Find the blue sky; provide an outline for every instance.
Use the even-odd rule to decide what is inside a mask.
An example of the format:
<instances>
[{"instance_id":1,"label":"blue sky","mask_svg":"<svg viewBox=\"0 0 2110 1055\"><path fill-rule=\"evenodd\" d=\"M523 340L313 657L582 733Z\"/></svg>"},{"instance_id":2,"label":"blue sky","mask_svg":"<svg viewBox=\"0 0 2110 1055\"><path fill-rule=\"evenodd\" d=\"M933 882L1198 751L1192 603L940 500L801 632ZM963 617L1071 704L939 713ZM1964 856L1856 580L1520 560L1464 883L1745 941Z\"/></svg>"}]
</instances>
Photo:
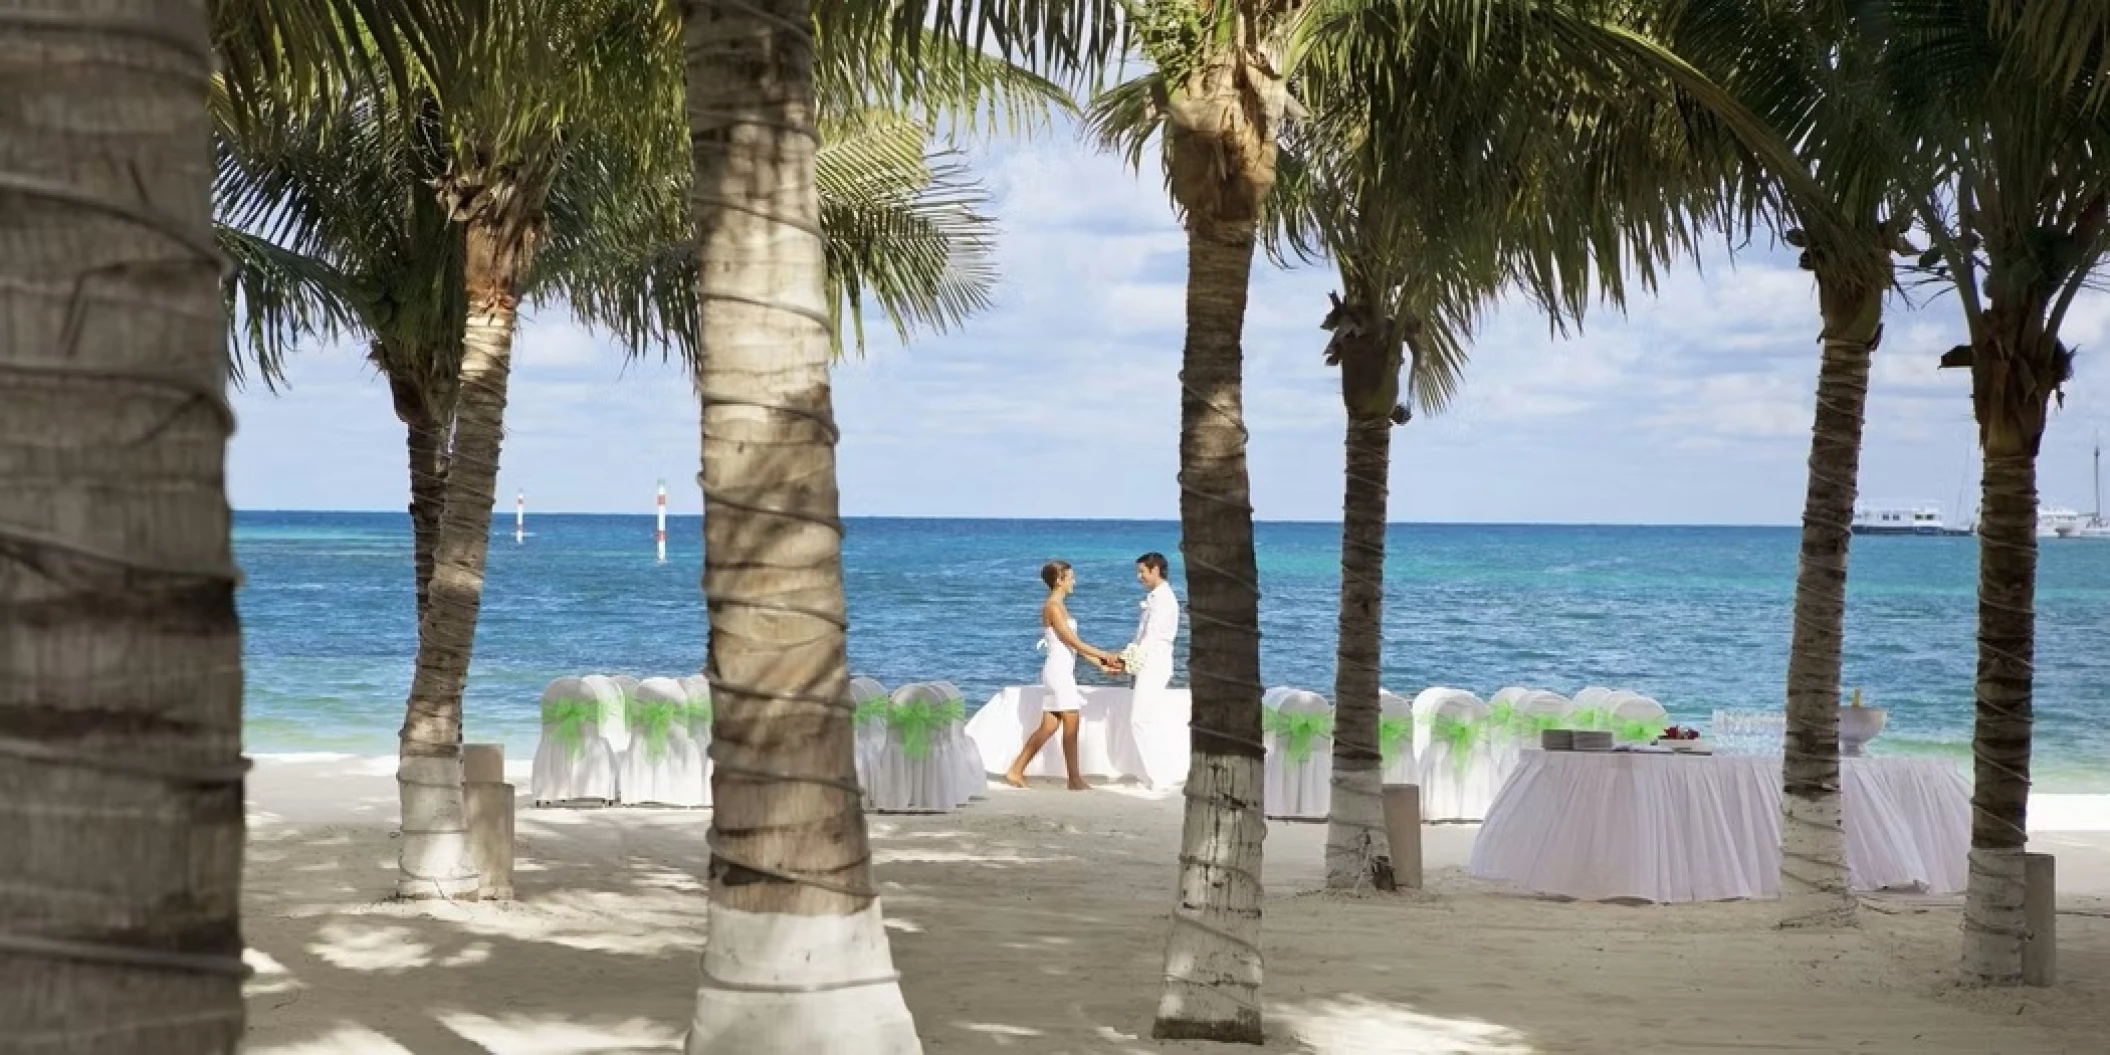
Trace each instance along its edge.
<instances>
[{"instance_id":1,"label":"blue sky","mask_svg":"<svg viewBox=\"0 0 2110 1055\"><path fill-rule=\"evenodd\" d=\"M843 502L847 515L1123 518L1175 518L1183 240L1154 170L1137 177L1063 131L973 148L974 165L996 195L1002 275L996 306L958 332L898 346L887 333L836 375ZM1790 257L1761 251L1676 272L1655 298L1594 315L1580 335L1559 340L1528 307L1503 305L1477 335L1462 396L1449 412L1395 430L1391 515L1405 521L1790 524L1799 518L1816 361L1814 288ZM656 479L668 479L671 512L697 512L698 413L685 374L654 357L626 364L619 350L554 312L527 320L516 349L499 491L503 508L524 488L532 511L650 511ZM237 509L401 509L407 492L402 435L383 386L353 349L318 347L296 356L280 393L256 386L235 396L240 425L229 456L230 489ZM1338 519L1342 412L1318 325L1335 280L1322 266L1286 271L1258 269L1247 322L1247 410L1256 515L1267 520ZM1893 308L1872 389L1861 488L1865 500L1971 506L1976 482L1967 378L1933 364L1962 334L1953 299ZM2045 502L2088 508L2091 435L2110 423L2110 374L2089 354L2110 340L2110 296L2078 302L2064 332L2082 354L2064 411L2054 416L2041 467Z\"/></svg>"}]
</instances>

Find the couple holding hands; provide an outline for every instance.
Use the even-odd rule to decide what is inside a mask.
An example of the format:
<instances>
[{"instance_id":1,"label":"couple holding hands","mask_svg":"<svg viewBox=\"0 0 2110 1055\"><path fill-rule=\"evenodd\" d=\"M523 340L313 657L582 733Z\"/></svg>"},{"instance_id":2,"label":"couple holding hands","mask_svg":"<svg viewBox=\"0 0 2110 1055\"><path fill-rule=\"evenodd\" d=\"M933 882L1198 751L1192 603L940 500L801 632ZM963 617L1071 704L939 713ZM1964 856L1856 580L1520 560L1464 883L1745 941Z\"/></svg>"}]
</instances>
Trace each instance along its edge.
<instances>
[{"instance_id":1,"label":"couple holding hands","mask_svg":"<svg viewBox=\"0 0 2110 1055\"><path fill-rule=\"evenodd\" d=\"M1152 695L1169 686L1179 619L1179 604L1166 578L1169 564L1163 555L1152 551L1136 559L1136 578L1146 592L1138 628L1132 642L1117 655L1092 647L1078 636L1076 621L1069 616L1065 602L1076 586L1075 570L1067 561L1050 561L1040 572L1049 592L1041 611L1043 631L1039 647L1045 652L1040 681L1045 690L1042 721L1004 776L1011 786L1025 787L1024 770L1055 732L1061 731L1070 790L1088 789L1078 769L1077 738L1083 697L1076 680L1075 664L1081 654L1106 674L1133 676L1135 712L1144 713Z\"/></svg>"}]
</instances>

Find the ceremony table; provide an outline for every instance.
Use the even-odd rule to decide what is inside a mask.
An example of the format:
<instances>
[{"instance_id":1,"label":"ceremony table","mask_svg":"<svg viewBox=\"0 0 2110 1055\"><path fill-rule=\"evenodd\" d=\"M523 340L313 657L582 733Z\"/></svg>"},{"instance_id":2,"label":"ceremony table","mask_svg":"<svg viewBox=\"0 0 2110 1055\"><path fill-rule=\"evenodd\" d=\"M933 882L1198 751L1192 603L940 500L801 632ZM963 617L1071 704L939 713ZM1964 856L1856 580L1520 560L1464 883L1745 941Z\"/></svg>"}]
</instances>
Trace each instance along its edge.
<instances>
[{"instance_id":1,"label":"ceremony table","mask_svg":"<svg viewBox=\"0 0 2110 1055\"><path fill-rule=\"evenodd\" d=\"M1508 881L1537 892L1586 900L1631 899L1666 902L1767 898L1779 896L1781 758L1619 753L1529 751L1492 802L1472 853L1471 874L1477 878ZM1944 762L1893 758L1842 758L1842 793L1847 850L1854 889L1917 888L1940 894L1959 892L1966 884L1970 821L1969 786L1955 768Z\"/></svg>"},{"instance_id":2,"label":"ceremony table","mask_svg":"<svg viewBox=\"0 0 2110 1055\"><path fill-rule=\"evenodd\" d=\"M1181 687L1155 692L1144 714L1135 714L1134 693L1128 688L1084 687L1079 734L1080 771L1085 777L1106 780L1134 780L1153 787L1167 787L1184 782L1189 764L1190 691ZM1046 690L1039 686L1011 686L998 693L968 721L967 728L988 774L1003 775L1041 719ZM1066 776L1059 731L1026 768L1027 777L1061 778Z\"/></svg>"}]
</instances>

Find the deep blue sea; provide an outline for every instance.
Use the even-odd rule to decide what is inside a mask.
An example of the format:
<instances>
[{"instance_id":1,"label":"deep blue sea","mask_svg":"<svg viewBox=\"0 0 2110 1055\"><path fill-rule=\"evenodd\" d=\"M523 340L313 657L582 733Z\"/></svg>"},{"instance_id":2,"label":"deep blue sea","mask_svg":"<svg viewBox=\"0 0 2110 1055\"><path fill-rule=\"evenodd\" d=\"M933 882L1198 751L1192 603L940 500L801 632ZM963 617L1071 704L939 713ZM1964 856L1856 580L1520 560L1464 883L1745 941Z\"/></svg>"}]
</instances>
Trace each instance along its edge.
<instances>
[{"instance_id":1,"label":"deep blue sea","mask_svg":"<svg viewBox=\"0 0 2110 1055\"><path fill-rule=\"evenodd\" d=\"M1592 683L1656 696L1685 724L1704 722L1716 707L1775 709L1781 707L1798 536L1791 528L1395 525L1388 536L1385 685L1407 697L1434 683L1486 694L1511 683L1571 693ZM1148 549L1167 553L1183 596L1175 523L863 519L851 521L845 545L852 668L886 682L951 679L975 706L1002 686L1036 679L1040 564L1057 556L1076 564L1080 586L1071 606L1087 642L1116 649L1133 633L1140 597L1131 562ZM392 751L413 667L415 639L410 530L401 513L257 513L236 516L247 673L247 747L251 752ZM507 517L496 521L467 705L468 738L506 742L510 758L532 757L540 691L554 677L582 673L683 674L701 669L705 639L699 518L670 517L668 563L655 563L651 516L542 514L516 544ZM1845 678L1891 718L1871 753L1940 753L1964 760L1971 727L1976 539L1862 538L1854 541ZM2110 790L2110 542L2048 539L2041 544L2036 691L2037 783L2046 790ZM1277 523L1258 525L1265 681L1331 693L1338 580L1338 525Z\"/></svg>"}]
</instances>

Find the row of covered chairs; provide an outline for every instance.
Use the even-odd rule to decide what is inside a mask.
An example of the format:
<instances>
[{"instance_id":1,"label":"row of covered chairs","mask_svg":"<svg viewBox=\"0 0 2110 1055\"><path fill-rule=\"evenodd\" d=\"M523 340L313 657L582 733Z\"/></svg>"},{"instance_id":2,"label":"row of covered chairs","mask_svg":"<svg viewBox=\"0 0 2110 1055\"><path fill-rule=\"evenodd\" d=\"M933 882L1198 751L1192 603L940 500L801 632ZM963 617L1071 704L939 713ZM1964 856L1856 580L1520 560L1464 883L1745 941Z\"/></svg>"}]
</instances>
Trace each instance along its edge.
<instances>
[{"instance_id":1,"label":"row of covered chairs","mask_svg":"<svg viewBox=\"0 0 2110 1055\"><path fill-rule=\"evenodd\" d=\"M1616 740L1645 743L1661 735L1667 714L1661 703L1640 694L1594 687L1582 690L1572 700L1553 692L1511 686L1485 701L1469 691L1446 687L1426 688L1411 701L1385 690L1381 692L1378 745L1383 762L1383 782L1419 784L1425 821L1479 821L1526 748L1536 747L1543 729L1609 729ZM1333 728L1333 706L1318 693L1285 687L1269 690L1263 701L1263 720L1267 738L1265 812L1274 818L1322 818L1330 810Z\"/></svg>"},{"instance_id":2,"label":"row of covered chairs","mask_svg":"<svg viewBox=\"0 0 2110 1055\"><path fill-rule=\"evenodd\" d=\"M849 690L855 713L857 772L868 808L884 812L949 812L986 793L986 780L978 752L967 736L965 700L958 688L948 681L910 682L890 692L873 678L861 676L851 679Z\"/></svg>"},{"instance_id":3,"label":"row of covered chairs","mask_svg":"<svg viewBox=\"0 0 2110 1055\"><path fill-rule=\"evenodd\" d=\"M709 748L712 716L710 684L704 676L633 678L627 675L595 675L556 678L544 691L540 705L541 731L530 779L531 800L538 805L629 804L700 808L711 804Z\"/></svg>"}]
</instances>

